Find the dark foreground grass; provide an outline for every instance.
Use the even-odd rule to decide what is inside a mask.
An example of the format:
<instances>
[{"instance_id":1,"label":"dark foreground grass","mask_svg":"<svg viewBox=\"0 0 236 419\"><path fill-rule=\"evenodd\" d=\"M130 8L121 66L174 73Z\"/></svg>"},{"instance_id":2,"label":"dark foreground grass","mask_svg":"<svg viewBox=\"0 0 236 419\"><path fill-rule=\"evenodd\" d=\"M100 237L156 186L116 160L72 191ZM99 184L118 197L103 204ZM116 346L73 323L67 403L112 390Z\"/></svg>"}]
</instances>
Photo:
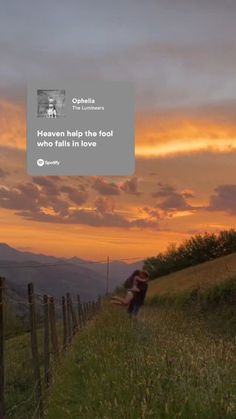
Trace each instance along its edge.
<instances>
[{"instance_id":1,"label":"dark foreground grass","mask_svg":"<svg viewBox=\"0 0 236 419\"><path fill-rule=\"evenodd\" d=\"M33 419L36 410L35 393L35 385L33 371L33 367L31 351L31 341L30 332L5 340L5 401L6 417L10 419ZM44 334L42 328L37 329L38 342L39 362L41 374L43 378L44 366L44 358L43 354ZM61 322L57 322L57 326L60 348L62 347L62 327ZM46 392L46 390L42 384L43 396ZM51 367L53 367L53 357L51 357Z\"/></svg>"},{"instance_id":2,"label":"dark foreground grass","mask_svg":"<svg viewBox=\"0 0 236 419\"><path fill-rule=\"evenodd\" d=\"M148 298L151 305L162 307L180 309L185 312L185 316L190 317L188 316L200 317L206 323L205 327L213 333L224 336L226 338L230 338L236 336L236 313L235 309L236 299L236 276L234 275L223 282L215 285L208 289L201 288L201 287L194 288L189 292L181 292L169 294L156 295Z\"/></svg>"},{"instance_id":3,"label":"dark foreground grass","mask_svg":"<svg viewBox=\"0 0 236 419\"><path fill-rule=\"evenodd\" d=\"M206 324L203 320L188 316L180 309L161 308L153 307L145 309L137 323L129 321L124 312L114 307L105 307L97 319L85 329L75 342L71 353L58 371L47 404L46 419L97 419L139 419L147 418L222 419L236 417L236 338L223 338L206 329Z\"/></svg>"}]
</instances>

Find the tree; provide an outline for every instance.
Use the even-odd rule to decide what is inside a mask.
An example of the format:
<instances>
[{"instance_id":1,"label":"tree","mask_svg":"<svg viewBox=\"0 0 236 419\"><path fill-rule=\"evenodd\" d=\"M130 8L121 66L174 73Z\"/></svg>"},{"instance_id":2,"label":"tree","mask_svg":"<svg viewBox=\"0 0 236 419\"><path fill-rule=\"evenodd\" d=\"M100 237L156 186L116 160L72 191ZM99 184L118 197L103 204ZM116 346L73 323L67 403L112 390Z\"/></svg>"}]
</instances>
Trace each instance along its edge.
<instances>
[{"instance_id":1,"label":"tree","mask_svg":"<svg viewBox=\"0 0 236 419\"><path fill-rule=\"evenodd\" d=\"M144 268L149 272L151 279L153 279L185 268L191 266L205 262L231 253L236 252L236 232L233 228L229 230L223 231L217 235L213 233L207 233L195 235L178 246L176 244L172 243L168 246L165 252L159 253L155 257L147 258L144 263Z\"/></svg>"}]
</instances>

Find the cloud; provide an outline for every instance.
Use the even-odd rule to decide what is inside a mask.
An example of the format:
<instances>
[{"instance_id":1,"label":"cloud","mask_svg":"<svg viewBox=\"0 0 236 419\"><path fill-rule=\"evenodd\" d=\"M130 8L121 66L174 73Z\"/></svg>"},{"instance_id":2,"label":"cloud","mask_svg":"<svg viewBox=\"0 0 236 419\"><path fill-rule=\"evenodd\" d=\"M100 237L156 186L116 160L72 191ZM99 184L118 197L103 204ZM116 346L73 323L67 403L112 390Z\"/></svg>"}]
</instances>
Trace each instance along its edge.
<instances>
[{"instance_id":1,"label":"cloud","mask_svg":"<svg viewBox=\"0 0 236 419\"><path fill-rule=\"evenodd\" d=\"M128 194L135 195L140 195L140 192L138 192L138 181L137 177L133 177L133 178L127 180L123 183L120 185L120 189L126 193Z\"/></svg>"},{"instance_id":2,"label":"cloud","mask_svg":"<svg viewBox=\"0 0 236 419\"><path fill-rule=\"evenodd\" d=\"M51 223L87 225L95 227L135 228L142 229L158 229L158 225L146 213L145 217L132 219L125 216L115 209L115 204L113 196L99 196L95 201L91 207L82 208L82 205L88 200L88 193L85 187L81 185L78 187L70 186L61 184L61 179L52 180L46 177L34 177L31 182L25 182L15 185L11 189L5 186L0 186L0 207L5 209L14 210L15 214L26 220Z\"/></svg>"},{"instance_id":3,"label":"cloud","mask_svg":"<svg viewBox=\"0 0 236 419\"><path fill-rule=\"evenodd\" d=\"M1 179L5 178L8 174L8 172L7 172L1 168L0 169L0 177Z\"/></svg>"},{"instance_id":4,"label":"cloud","mask_svg":"<svg viewBox=\"0 0 236 419\"><path fill-rule=\"evenodd\" d=\"M129 179L128 179L122 183L118 184L111 182L105 181L104 179L100 178L96 178L92 184L92 188L94 189L102 195L115 195L120 195L122 191L123 192L127 194L139 196L138 195L142 194L138 191L138 179L137 177L133 177Z\"/></svg>"},{"instance_id":5,"label":"cloud","mask_svg":"<svg viewBox=\"0 0 236 419\"><path fill-rule=\"evenodd\" d=\"M159 219L161 218L160 211L155 208L150 207L146 206L142 208L142 212L146 213L151 219Z\"/></svg>"},{"instance_id":6,"label":"cloud","mask_svg":"<svg viewBox=\"0 0 236 419\"><path fill-rule=\"evenodd\" d=\"M104 179L100 178L96 178L92 186L93 190L94 189L102 195L120 195L120 190L118 185L112 182L106 182Z\"/></svg>"},{"instance_id":7,"label":"cloud","mask_svg":"<svg viewBox=\"0 0 236 419\"><path fill-rule=\"evenodd\" d=\"M5 186L0 186L0 206L3 208L15 210L17 214L22 210L33 217L34 215L46 210L47 211L51 211L56 214L65 214L68 212L69 204L66 200L62 199L59 191L52 181L46 178L34 178L32 182L25 182L21 184L18 184L11 188L11 189Z\"/></svg>"},{"instance_id":8,"label":"cloud","mask_svg":"<svg viewBox=\"0 0 236 419\"><path fill-rule=\"evenodd\" d=\"M32 179L34 183L40 187L43 193L44 193L51 196L55 196L59 195L59 190L56 182L55 179L53 180L48 177L33 177Z\"/></svg>"},{"instance_id":9,"label":"cloud","mask_svg":"<svg viewBox=\"0 0 236 419\"><path fill-rule=\"evenodd\" d=\"M131 227L134 227L142 229L150 229L155 231L159 230L159 225L154 221L148 218L144 218L142 219L138 219L134 220L130 223Z\"/></svg>"},{"instance_id":10,"label":"cloud","mask_svg":"<svg viewBox=\"0 0 236 419\"><path fill-rule=\"evenodd\" d=\"M224 184L226 185L221 185L216 188L215 189L215 194L210 197L209 205L207 209L210 211L222 211L227 213L228 214L232 215L236 215L236 184Z\"/></svg>"},{"instance_id":11,"label":"cloud","mask_svg":"<svg viewBox=\"0 0 236 419\"><path fill-rule=\"evenodd\" d=\"M137 119L136 138L136 156L144 157L159 156L164 156L176 154L195 153L202 151L210 151L215 153L224 152L232 153L236 148L236 129L235 120L236 100L225 100L220 102L212 104L198 106L178 107L168 111L156 112L145 114L140 113Z\"/></svg>"},{"instance_id":12,"label":"cloud","mask_svg":"<svg viewBox=\"0 0 236 419\"><path fill-rule=\"evenodd\" d=\"M33 211L37 210L37 205L38 191L37 187L30 183L26 183L22 185L19 185L12 189L7 188L9 187L1 186L0 189L0 207L7 209L22 210L26 210L30 208L32 212Z\"/></svg>"},{"instance_id":13,"label":"cloud","mask_svg":"<svg viewBox=\"0 0 236 419\"><path fill-rule=\"evenodd\" d=\"M114 212L102 212L96 209L90 211L83 209L72 212L69 222L71 223L84 224L96 227L113 227L126 228L131 227L130 222L126 218L119 214Z\"/></svg>"},{"instance_id":14,"label":"cloud","mask_svg":"<svg viewBox=\"0 0 236 419\"><path fill-rule=\"evenodd\" d=\"M220 1L184 0L149 1L147 6L144 2L132 0L128 9L125 1L113 3L106 0L82 2L70 1L70 8L61 3L55 17L53 11L58 3L54 0L46 3L48 15L43 14L44 7L28 1L24 1L25 7L20 8L20 3L16 1L5 7L0 16L1 40L1 57L5 66L1 66L0 79L0 90L16 93L18 86L23 87L28 78L47 78L52 73L56 79L92 78L109 80L128 79L134 82L138 93L138 104L152 107L171 106L176 103L203 102L207 100L234 94L235 78L234 70L235 64L235 2L231 0ZM63 26L67 27L67 31L56 30L52 35L51 28L59 28ZM77 42L86 31L85 42ZM112 43L106 34L112 33ZM92 29L87 31L88 23Z\"/></svg>"},{"instance_id":15,"label":"cloud","mask_svg":"<svg viewBox=\"0 0 236 419\"><path fill-rule=\"evenodd\" d=\"M25 117L25 111L24 107L12 102L2 100L0 96L0 135L1 145L10 148L15 148L24 149L25 147L26 128Z\"/></svg>"},{"instance_id":16,"label":"cloud","mask_svg":"<svg viewBox=\"0 0 236 419\"><path fill-rule=\"evenodd\" d=\"M102 214L107 213L114 213L115 207L115 205L114 200L106 198L100 197L96 199L94 204L97 211Z\"/></svg>"},{"instance_id":17,"label":"cloud","mask_svg":"<svg viewBox=\"0 0 236 419\"><path fill-rule=\"evenodd\" d=\"M110 211L101 212L101 209L95 208L90 210L82 208L80 209L71 211L67 214L65 216L61 215L53 215L39 211L38 212L22 211L17 214L28 220L35 221L53 223L64 224L87 225L93 227L127 228L130 229L134 228L141 229L147 229L158 230L159 228L157 223L147 218L130 220L117 212L108 212Z\"/></svg>"},{"instance_id":18,"label":"cloud","mask_svg":"<svg viewBox=\"0 0 236 419\"><path fill-rule=\"evenodd\" d=\"M80 190L75 187L69 186L63 186L60 188L60 192L65 193L66 193L71 202L72 202L78 205L81 205L86 202L88 198L88 194L84 188L82 187L79 188L82 190Z\"/></svg>"},{"instance_id":19,"label":"cloud","mask_svg":"<svg viewBox=\"0 0 236 419\"><path fill-rule=\"evenodd\" d=\"M151 195L159 200L157 204L156 203L156 208L158 208L169 214L179 211L189 211L195 208L189 204L186 199L189 198L193 198L193 194L192 191L177 191L173 186L160 183L158 183L159 190Z\"/></svg>"},{"instance_id":20,"label":"cloud","mask_svg":"<svg viewBox=\"0 0 236 419\"><path fill-rule=\"evenodd\" d=\"M95 227L110 227L131 229L133 228L158 230L158 224L155 222L147 218L139 218L132 220L130 220L117 212L112 207L108 202L95 202L96 207L92 210L87 210L83 209L73 212L68 222L73 223L84 224Z\"/></svg>"}]
</instances>

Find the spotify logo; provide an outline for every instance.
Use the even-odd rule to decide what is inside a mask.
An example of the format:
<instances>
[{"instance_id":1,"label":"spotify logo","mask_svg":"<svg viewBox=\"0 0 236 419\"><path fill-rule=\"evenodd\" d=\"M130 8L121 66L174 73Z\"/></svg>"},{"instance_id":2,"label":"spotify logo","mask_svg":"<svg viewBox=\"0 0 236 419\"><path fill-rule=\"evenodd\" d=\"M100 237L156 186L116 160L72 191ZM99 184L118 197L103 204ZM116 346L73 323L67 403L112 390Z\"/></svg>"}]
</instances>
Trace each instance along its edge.
<instances>
[{"instance_id":1,"label":"spotify logo","mask_svg":"<svg viewBox=\"0 0 236 419\"><path fill-rule=\"evenodd\" d=\"M38 159L37 161L37 165L40 167L44 166L44 162L45 163L43 159Z\"/></svg>"}]
</instances>

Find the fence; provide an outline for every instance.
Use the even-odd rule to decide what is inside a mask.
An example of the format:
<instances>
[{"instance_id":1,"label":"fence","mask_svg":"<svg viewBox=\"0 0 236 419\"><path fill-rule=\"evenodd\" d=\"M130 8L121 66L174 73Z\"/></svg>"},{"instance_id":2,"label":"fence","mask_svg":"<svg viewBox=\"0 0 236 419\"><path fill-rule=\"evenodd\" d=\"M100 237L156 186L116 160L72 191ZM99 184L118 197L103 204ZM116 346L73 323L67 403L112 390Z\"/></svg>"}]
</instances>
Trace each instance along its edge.
<instances>
[{"instance_id":1,"label":"fence","mask_svg":"<svg viewBox=\"0 0 236 419\"><path fill-rule=\"evenodd\" d=\"M100 306L100 300L87 302L81 302L78 294L74 300L69 293L59 299L46 295L40 295L35 292L33 284L28 284L28 294L26 299L17 297L7 288L4 278L0 278L0 419L11 418L23 419L44 418L44 398L47 390L53 381L53 372L70 347L75 336L97 312Z\"/></svg>"}]
</instances>

